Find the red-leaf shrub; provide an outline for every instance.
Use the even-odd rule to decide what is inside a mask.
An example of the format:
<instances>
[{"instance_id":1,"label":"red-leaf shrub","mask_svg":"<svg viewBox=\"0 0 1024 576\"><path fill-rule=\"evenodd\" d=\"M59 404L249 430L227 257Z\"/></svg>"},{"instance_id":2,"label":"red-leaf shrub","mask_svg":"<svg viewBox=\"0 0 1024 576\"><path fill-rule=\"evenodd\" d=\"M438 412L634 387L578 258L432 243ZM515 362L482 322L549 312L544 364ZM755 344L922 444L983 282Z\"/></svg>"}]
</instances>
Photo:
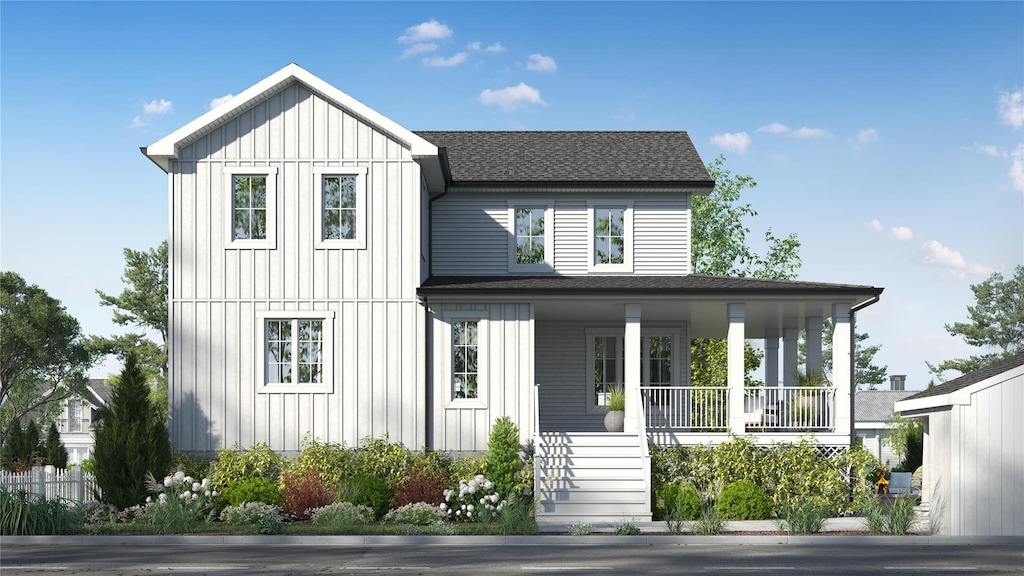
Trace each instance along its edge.
<instances>
[{"instance_id":1,"label":"red-leaf shrub","mask_svg":"<svg viewBox=\"0 0 1024 576\"><path fill-rule=\"evenodd\" d=\"M284 504L281 510L299 519L304 519L308 517L305 511L334 503L334 490L326 485L320 477L316 468L309 468L302 476L288 472L283 475L284 492Z\"/></svg>"},{"instance_id":2,"label":"red-leaf shrub","mask_svg":"<svg viewBox=\"0 0 1024 576\"><path fill-rule=\"evenodd\" d=\"M405 505L420 502L424 502L435 505L439 504L444 501L444 492L448 484L448 479L444 471L421 465L406 467L404 479L396 485L394 491L394 507L398 508Z\"/></svg>"}]
</instances>

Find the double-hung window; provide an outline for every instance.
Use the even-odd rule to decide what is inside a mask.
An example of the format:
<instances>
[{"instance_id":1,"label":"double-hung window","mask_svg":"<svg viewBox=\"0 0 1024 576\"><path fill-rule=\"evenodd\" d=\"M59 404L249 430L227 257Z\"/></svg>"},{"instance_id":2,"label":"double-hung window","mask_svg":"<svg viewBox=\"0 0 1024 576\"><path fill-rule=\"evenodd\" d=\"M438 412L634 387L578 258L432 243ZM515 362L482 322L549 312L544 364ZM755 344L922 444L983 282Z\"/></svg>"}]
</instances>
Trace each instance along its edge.
<instances>
[{"instance_id":1,"label":"double-hung window","mask_svg":"<svg viewBox=\"0 0 1024 576\"><path fill-rule=\"evenodd\" d=\"M228 236L226 245L230 248L274 248L276 244L276 211L277 167L227 167L225 171L225 183L229 220L227 224Z\"/></svg>"},{"instance_id":2,"label":"double-hung window","mask_svg":"<svg viewBox=\"0 0 1024 576\"><path fill-rule=\"evenodd\" d=\"M69 397L67 407L68 411L67 420L67 432L82 432L83 430L82 422L83 404L79 398L73 397Z\"/></svg>"},{"instance_id":3,"label":"double-hung window","mask_svg":"<svg viewBox=\"0 0 1024 576\"><path fill-rule=\"evenodd\" d=\"M317 167L313 169L314 179L315 215L318 238L317 248L350 248L361 249L366 247L366 169L362 167Z\"/></svg>"},{"instance_id":4,"label":"double-hung window","mask_svg":"<svg viewBox=\"0 0 1024 576\"><path fill-rule=\"evenodd\" d=\"M447 382L448 390L446 395L453 407L464 408L481 408L486 406L487 392L487 338L488 322L484 314L472 311L452 311L443 315L439 325L445 327L441 337L443 341L448 341L449 361L438 366L438 374L439 382Z\"/></svg>"},{"instance_id":5,"label":"double-hung window","mask_svg":"<svg viewBox=\"0 0 1024 576\"><path fill-rule=\"evenodd\" d=\"M588 206L588 269L593 272L632 272L632 234L633 209L631 201L616 202L610 200L606 202L591 201Z\"/></svg>"},{"instance_id":6,"label":"double-hung window","mask_svg":"<svg viewBox=\"0 0 1024 576\"><path fill-rule=\"evenodd\" d=\"M587 412L596 414L602 412L613 387L624 385L625 379L624 367L625 351L623 331L612 329L587 329L587 363L588 369ZM672 386L677 381L675 355L675 344L678 340L679 332L671 329L659 330L655 328L644 332L641 337L640 386Z\"/></svg>"},{"instance_id":7,"label":"double-hung window","mask_svg":"<svg viewBox=\"0 0 1024 576\"><path fill-rule=\"evenodd\" d=\"M261 392L330 392L333 388L333 311L263 311L257 313L258 326L263 335L258 340L262 387Z\"/></svg>"},{"instance_id":8,"label":"double-hung window","mask_svg":"<svg viewBox=\"0 0 1024 576\"><path fill-rule=\"evenodd\" d=\"M553 244L552 240L553 220L553 209L551 205L538 202L520 201L514 203L510 202L508 216L511 227L509 250L509 270L516 272L530 272L553 271Z\"/></svg>"}]
</instances>

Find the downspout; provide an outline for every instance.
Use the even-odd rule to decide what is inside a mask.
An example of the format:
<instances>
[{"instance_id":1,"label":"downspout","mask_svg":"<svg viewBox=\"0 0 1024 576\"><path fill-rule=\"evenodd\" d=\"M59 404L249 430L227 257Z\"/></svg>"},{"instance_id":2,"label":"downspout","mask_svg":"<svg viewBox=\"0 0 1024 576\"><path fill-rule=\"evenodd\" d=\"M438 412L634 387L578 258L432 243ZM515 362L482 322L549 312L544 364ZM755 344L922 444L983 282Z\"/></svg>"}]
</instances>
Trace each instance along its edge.
<instances>
[{"instance_id":1,"label":"downspout","mask_svg":"<svg viewBox=\"0 0 1024 576\"><path fill-rule=\"evenodd\" d=\"M856 372L856 313L861 310L880 301L880 295L874 295L873 297L862 303L851 308L849 315L850 323L850 376L851 388L849 398L849 410L851 426L850 443L850 447L853 447L855 435L855 414Z\"/></svg>"},{"instance_id":2,"label":"downspout","mask_svg":"<svg viewBox=\"0 0 1024 576\"><path fill-rule=\"evenodd\" d=\"M433 390L432 343L432 323L427 295L420 295L420 302L425 311L424 338L424 405L423 432L424 444L427 450L435 450L432 440L433 418Z\"/></svg>"}]
</instances>

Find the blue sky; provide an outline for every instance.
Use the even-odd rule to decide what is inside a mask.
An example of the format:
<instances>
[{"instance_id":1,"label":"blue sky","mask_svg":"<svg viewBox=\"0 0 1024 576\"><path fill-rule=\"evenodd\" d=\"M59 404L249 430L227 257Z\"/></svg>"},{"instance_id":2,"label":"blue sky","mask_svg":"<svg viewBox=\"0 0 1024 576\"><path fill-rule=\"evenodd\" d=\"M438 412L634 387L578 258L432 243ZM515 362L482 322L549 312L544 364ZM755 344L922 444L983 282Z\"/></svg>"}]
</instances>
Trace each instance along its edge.
<instances>
[{"instance_id":1,"label":"blue sky","mask_svg":"<svg viewBox=\"0 0 1024 576\"><path fill-rule=\"evenodd\" d=\"M969 287L996 271L1011 273L1024 259L1024 3L250 3L4 3L0 12L0 265L49 290L80 321L86 333L107 334L117 331L93 290L119 293L123 247L152 248L167 236L166 176L137 151L206 111L214 99L238 92L293 61L409 129L688 130L705 161L725 153L729 170L754 176L759 185L745 196L761 214L750 223L755 239L770 225L777 234L797 233L803 244L801 279L885 286L881 302L860 313L858 327L883 347L877 358L891 373L908 374L908 388L923 388L929 379L925 364L975 352L945 331L942 324L964 320L973 297ZM98 376L117 368L109 362L95 369Z\"/></svg>"}]
</instances>

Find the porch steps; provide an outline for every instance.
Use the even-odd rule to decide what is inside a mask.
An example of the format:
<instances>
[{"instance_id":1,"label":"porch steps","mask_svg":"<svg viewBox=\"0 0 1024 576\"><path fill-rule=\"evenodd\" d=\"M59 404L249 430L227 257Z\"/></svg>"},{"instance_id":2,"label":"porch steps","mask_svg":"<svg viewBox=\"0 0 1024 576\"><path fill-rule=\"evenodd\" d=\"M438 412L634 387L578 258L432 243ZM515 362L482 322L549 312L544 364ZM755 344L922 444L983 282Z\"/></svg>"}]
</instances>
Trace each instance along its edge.
<instances>
[{"instance_id":1,"label":"porch steps","mask_svg":"<svg viewBox=\"0 0 1024 576\"><path fill-rule=\"evenodd\" d=\"M564 526L578 522L585 522L592 525L627 522L650 522L651 514L647 492L649 483L637 434L611 433L563 433L545 432L540 435L535 454L538 494L537 523L545 527Z\"/></svg>"}]
</instances>

